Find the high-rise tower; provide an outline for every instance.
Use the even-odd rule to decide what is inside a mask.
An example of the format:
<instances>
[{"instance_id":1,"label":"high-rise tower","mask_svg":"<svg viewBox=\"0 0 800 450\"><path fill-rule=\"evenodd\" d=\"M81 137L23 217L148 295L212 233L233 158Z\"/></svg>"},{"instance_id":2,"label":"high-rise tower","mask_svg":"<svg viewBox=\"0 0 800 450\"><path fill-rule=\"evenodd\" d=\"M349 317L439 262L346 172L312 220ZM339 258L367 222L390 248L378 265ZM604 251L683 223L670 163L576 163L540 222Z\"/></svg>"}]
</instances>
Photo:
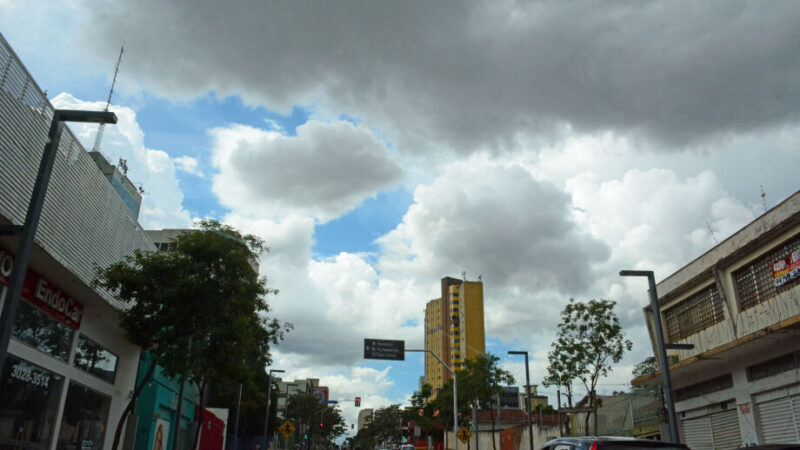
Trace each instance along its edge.
<instances>
[{"instance_id":1,"label":"high-rise tower","mask_svg":"<svg viewBox=\"0 0 800 450\"><path fill-rule=\"evenodd\" d=\"M445 276L441 281L441 290L442 296L427 303L425 313L425 348L435 353L454 370L460 370L465 361L485 352L485 343L482 282L467 281ZM433 356L426 354L425 365L425 381L433 387L434 392L445 384L449 378L449 374Z\"/></svg>"}]
</instances>

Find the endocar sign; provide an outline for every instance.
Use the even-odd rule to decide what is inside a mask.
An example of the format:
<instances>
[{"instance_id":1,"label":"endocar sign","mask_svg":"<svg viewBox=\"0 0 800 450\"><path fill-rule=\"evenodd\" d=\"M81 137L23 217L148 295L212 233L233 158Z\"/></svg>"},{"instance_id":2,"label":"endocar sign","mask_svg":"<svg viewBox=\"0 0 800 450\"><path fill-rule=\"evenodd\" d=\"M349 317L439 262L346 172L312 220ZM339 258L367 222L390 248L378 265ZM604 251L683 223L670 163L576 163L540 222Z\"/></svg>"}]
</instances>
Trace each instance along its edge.
<instances>
[{"instance_id":1,"label":"endocar sign","mask_svg":"<svg viewBox=\"0 0 800 450\"><path fill-rule=\"evenodd\" d=\"M79 329L83 313L83 306L33 270L29 269L26 274L21 293L22 297L73 329ZM13 269L14 259L7 251L0 249L0 284L8 287L9 277Z\"/></svg>"}]
</instances>

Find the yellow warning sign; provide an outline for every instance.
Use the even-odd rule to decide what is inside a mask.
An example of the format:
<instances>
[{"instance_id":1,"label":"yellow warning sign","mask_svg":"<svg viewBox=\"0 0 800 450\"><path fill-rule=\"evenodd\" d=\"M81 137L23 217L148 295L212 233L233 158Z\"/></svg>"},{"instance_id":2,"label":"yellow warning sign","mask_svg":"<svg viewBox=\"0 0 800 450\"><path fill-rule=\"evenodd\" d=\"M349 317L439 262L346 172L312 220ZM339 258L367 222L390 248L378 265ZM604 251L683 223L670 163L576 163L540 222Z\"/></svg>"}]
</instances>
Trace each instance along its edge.
<instances>
[{"instance_id":1,"label":"yellow warning sign","mask_svg":"<svg viewBox=\"0 0 800 450\"><path fill-rule=\"evenodd\" d=\"M278 430L284 438L286 438L294 433L295 433L296 429L292 422L288 420L287 420L280 426Z\"/></svg>"},{"instance_id":2,"label":"yellow warning sign","mask_svg":"<svg viewBox=\"0 0 800 450\"><path fill-rule=\"evenodd\" d=\"M463 427L457 432L457 436L462 443L467 443L473 434L465 427Z\"/></svg>"}]
</instances>

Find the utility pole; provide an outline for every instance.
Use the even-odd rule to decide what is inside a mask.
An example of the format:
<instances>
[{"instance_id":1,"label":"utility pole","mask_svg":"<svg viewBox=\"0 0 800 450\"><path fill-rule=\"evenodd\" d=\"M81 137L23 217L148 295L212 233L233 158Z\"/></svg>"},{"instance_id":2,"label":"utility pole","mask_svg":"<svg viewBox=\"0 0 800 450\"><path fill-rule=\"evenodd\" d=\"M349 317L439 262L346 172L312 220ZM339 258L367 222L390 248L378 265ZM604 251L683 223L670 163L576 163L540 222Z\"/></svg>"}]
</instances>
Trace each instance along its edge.
<instances>
[{"instance_id":1,"label":"utility pole","mask_svg":"<svg viewBox=\"0 0 800 450\"><path fill-rule=\"evenodd\" d=\"M20 234L18 246L12 271L8 279L5 301L0 314L0 373L2 373L7 355L8 346L20 299L21 292L31 256L35 237L52 171L65 122L111 123L117 124L117 117L113 112L102 111L60 110L56 109L53 114L48 136L41 159L24 223L20 226L13 225L5 226L0 226L0 235L11 235Z\"/></svg>"},{"instance_id":2,"label":"utility pole","mask_svg":"<svg viewBox=\"0 0 800 450\"><path fill-rule=\"evenodd\" d=\"M528 416L529 442L529 450L534 450L533 437L533 433L532 418L530 408L530 387L529 362L529 356L527 351L508 351L508 354L513 355L524 355L525 359L526 376L525 397L525 402L526 412ZM541 426L541 418L540 420L539 426Z\"/></svg>"},{"instance_id":3,"label":"utility pole","mask_svg":"<svg viewBox=\"0 0 800 450\"><path fill-rule=\"evenodd\" d=\"M679 443L679 437L674 402L672 396L672 386L669 365L666 353L666 347L661 319L660 307L658 301L655 280L653 271L633 270L623 270L619 272L619 276L636 276L647 277L649 285L649 294L655 327L657 343L657 355L660 360L660 363L664 386L664 396L667 409L670 432L670 442Z\"/></svg>"},{"instance_id":4,"label":"utility pole","mask_svg":"<svg viewBox=\"0 0 800 450\"><path fill-rule=\"evenodd\" d=\"M268 386L267 390L266 411L265 426L263 435L264 443L264 449L266 450L268 447L268 428L270 413L271 394L272 374L275 373L282 373L286 371L277 369L272 369L268 371Z\"/></svg>"}]
</instances>

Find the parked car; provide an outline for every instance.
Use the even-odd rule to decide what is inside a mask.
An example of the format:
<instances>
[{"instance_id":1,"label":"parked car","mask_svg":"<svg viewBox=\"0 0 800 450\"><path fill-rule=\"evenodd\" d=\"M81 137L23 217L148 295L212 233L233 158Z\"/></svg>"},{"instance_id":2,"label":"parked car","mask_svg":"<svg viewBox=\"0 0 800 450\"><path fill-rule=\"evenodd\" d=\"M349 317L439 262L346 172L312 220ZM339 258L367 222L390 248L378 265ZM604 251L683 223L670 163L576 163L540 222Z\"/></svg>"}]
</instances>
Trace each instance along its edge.
<instances>
[{"instance_id":1,"label":"parked car","mask_svg":"<svg viewBox=\"0 0 800 450\"><path fill-rule=\"evenodd\" d=\"M582 437L565 437L553 439L544 445L540 450L612 450L645 449L680 450L690 450L685 444L664 442L660 441L638 439L626 437L584 436Z\"/></svg>"}]
</instances>

